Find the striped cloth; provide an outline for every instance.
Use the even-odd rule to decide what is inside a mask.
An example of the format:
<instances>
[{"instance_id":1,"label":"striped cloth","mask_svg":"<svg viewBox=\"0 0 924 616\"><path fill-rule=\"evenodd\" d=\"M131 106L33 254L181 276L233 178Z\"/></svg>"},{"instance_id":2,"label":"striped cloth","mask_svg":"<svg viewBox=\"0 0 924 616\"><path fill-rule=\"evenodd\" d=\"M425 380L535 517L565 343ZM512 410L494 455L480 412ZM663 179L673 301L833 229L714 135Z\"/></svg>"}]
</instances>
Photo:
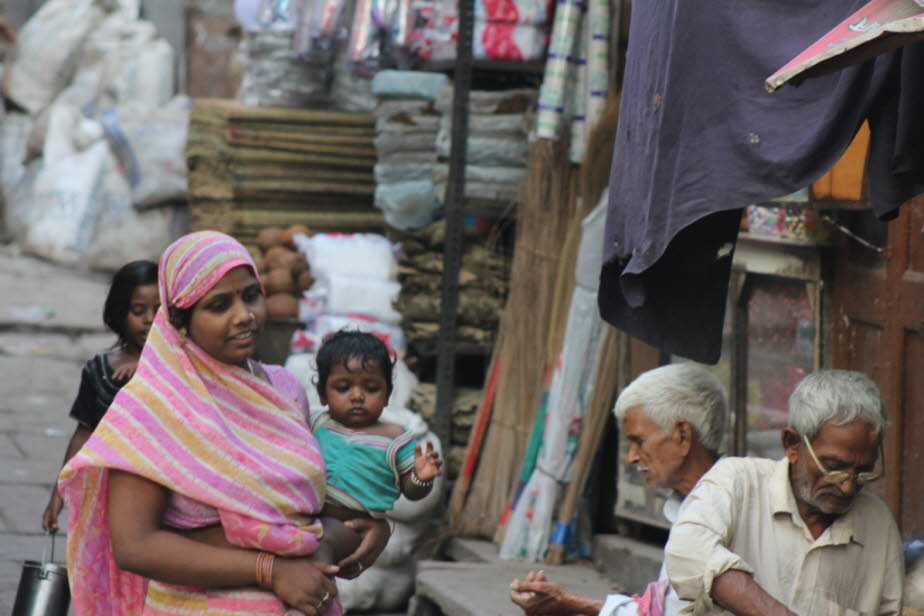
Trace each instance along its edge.
<instances>
[{"instance_id":1,"label":"striped cloth","mask_svg":"<svg viewBox=\"0 0 924 616\"><path fill-rule=\"evenodd\" d=\"M315 517L325 497L325 465L298 404L246 370L217 361L190 340L180 343L178 332L167 320L168 307L190 308L232 268L244 265L255 269L249 253L233 238L214 232L197 232L179 239L165 251L158 266L161 303L134 377L120 392L92 437L62 471L59 481L60 491L71 511L68 530L68 557L74 612L79 615L188 614L284 614L284 606L274 595L254 589L210 590L151 582L119 569L113 559L108 527L107 470L119 469L144 477L188 498L217 509L228 540L236 545L288 556L311 554L316 549L321 528ZM326 614L340 614L340 606L335 603Z\"/></svg>"}]
</instances>

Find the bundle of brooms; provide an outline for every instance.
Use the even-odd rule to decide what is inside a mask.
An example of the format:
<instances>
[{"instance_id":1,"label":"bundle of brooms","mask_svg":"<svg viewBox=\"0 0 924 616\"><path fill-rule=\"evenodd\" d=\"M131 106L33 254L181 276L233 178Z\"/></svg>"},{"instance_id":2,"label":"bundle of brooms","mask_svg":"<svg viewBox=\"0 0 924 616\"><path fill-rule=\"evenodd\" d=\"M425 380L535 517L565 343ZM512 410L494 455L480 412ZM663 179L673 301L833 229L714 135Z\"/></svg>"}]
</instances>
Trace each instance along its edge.
<instances>
[{"instance_id":1,"label":"bundle of brooms","mask_svg":"<svg viewBox=\"0 0 924 616\"><path fill-rule=\"evenodd\" d=\"M583 218L595 206L609 179L609 165L618 117L619 97L611 94L604 114L592 131L578 182L575 168L567 162L566 148L560 143L540 141L531 148L527 190L519 214L520 223L511 278L511 291L502 321L502 342L497 345L488 375L489 382L463 468L452 495L451 512L455 533L491 537L500 542L504 531L505 511L510 509L517 494L517 462L523 460L529 437L529 427L535 423L554 360L561 347L571 293L574 287L574 268ZM594 454L598 448L608 412L623 380L614 377L621 362L622 335L608 327L597 372L597 383L588 408L571 482L557 514L560 523L572 520ZM563 546L552 545L549 555L550 562L561 562ZM530 456L526 456L519 474L520 479L531 472Z\"/></svg>"},{"instance_id":2,"label":"bundle of brooms","mask_svg":"<svg viewBox=\"0 0 924 616\"><path fill-rule=\"evenodd\" d=\"M576 168L569 162L567 144L540 140L531 145L526 187L518 212L518 225L508 298L501 321L501 339L495 348L491 371L498 370L491 406L482 405L483 435L470 441L470 452L478 457L477 469L470 469L471 476L461 475L454 489L451 507L453 529L457 534L492 537L497 529L505 506L518 478L516 462L522 459L528 436L538 408L546 371L554 291L562 246L576 206L577 177ZM480 452L471 451L472 446L480 446Z\"/></svg>"},{"instance_id":3,"label":"bundle of brooms","mask_svg":"<svg viewBox=\"0 0 924 616\"><path fill-rule=\"evenodd\" d=\"M262 227L304 225L316 231L382 231L382 216L373 206L375 150L373 145L374 119L372 115L337 111L247 107L231 100L199 99L192 110L187 140L188 193L193 229L215 229L231 234L251 246Z\"/></svg>"}]
</instances>

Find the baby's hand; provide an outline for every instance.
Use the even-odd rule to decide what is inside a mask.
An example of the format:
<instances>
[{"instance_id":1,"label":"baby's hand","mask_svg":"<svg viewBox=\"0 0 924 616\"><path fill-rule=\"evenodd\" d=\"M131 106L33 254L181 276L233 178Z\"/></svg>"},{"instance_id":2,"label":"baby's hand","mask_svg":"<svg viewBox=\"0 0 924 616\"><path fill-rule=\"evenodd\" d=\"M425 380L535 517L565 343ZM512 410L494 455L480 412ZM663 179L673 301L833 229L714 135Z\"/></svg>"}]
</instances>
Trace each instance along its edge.
<instances>
[{"instance_id":1,"label":"baby's hand","mask_svg":"<svg viewBox=\"0 0 924 616\"><path fill-rule=\"evenodd\" d=\"M123 364L113 371L113 380L119 381L124 380L129 380L134 375L138 365L138 361L131 361Z\"/></svg>"},{"instance_id":2,"label":"baby's hand","mask_svg":"<svg viewBox=\"0 0 924 616\"><path fill-rule=\"evenodd\" d=\"M415 447L415 475L422 481L428 481L441 474L442 461L430 442L427 442L425 452L419 442Z\"/></svg>"}]
</instances>

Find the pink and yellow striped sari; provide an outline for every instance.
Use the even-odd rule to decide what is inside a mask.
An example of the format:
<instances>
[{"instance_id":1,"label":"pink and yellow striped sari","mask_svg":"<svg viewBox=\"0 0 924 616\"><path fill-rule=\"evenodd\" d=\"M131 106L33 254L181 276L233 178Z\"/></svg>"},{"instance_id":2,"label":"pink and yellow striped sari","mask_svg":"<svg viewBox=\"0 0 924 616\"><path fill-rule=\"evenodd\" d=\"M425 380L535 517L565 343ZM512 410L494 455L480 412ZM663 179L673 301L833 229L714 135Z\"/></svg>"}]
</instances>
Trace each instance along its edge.
<instances>
[{"instance_id":1,"label":"pink and yellow striped sari","mask_svg":"<svg viewBox=\"0 0 924 616\"><path fill-rule=\"evenodd\" d=\"M167 307L190 308L232 268L245 265L255 269L247 251L232 238L215 232L198 232L183 237L166 250L159 265L160 307L133 379L122 389L89 441L62 471L58 485L71 512L68 530L68 558L74 610L78 616L180 614L283 614L286 608L273 594L255 589L213 590L151 582L119 569L113 559L109 534L107 496L107 469L120 469L147 478L192 501L217 510L228 540L233 544L286 556L309 555L317 548L321 527L315 517L323 504L325 489L323 458L297 403L243 369L216 361L190 340L182 342L167 317ZM340 614L336 601L326 614Z\"/></svg>"}]
</instances>

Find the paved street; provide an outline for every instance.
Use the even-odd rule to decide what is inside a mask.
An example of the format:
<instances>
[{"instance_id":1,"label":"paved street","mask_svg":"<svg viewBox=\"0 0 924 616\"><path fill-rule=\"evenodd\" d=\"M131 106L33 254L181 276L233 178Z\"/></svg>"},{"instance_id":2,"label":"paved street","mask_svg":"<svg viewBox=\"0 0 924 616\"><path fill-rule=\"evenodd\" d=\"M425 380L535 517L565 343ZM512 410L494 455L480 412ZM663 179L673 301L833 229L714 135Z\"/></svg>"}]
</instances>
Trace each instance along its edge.
<instances>
[{"instance_id":1,"label":"paved street","mask_svg":"<svg viewBox=\"0 0 924 616\"><path fill-rule=\"evenodd\" d=\"M68 417L69 407L77 391L82 363L95 353L102 351L114 341L114 335L104 332L101 313L109 276L65 268L20 255L12 246L0 245L0 465L4 470L0 480L0 614L11 613L23 560L39 560L47 543L40 526L41 516L74 424ZM55 546L55 561L64 562L64 537L60 534ZM60 525L66 527L66 514Z\"/></svg>"}]
</instances>

